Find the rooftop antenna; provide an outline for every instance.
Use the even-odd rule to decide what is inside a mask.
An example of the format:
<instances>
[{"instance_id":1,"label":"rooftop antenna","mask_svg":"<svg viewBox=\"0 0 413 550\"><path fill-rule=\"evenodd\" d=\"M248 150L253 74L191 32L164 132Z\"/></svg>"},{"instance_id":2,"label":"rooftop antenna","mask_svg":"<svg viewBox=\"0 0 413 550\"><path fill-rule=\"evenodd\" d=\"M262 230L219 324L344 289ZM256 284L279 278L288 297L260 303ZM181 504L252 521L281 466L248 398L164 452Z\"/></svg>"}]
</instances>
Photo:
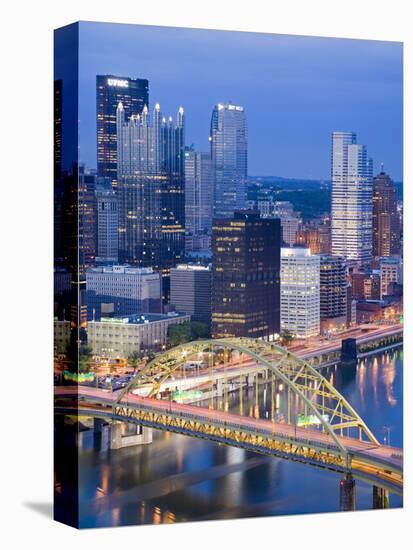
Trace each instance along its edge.
<instances>
[{"instance_id":1,"label":"rooftop antenna","mask_svg":"<svg viewBox=\"0 0 413 550\"><path fill-rule=\"evenodd\" d=\"M381 173L385 174L384 173L384 164L385 163L381 162Z\"/></svg>"}]
</instances>

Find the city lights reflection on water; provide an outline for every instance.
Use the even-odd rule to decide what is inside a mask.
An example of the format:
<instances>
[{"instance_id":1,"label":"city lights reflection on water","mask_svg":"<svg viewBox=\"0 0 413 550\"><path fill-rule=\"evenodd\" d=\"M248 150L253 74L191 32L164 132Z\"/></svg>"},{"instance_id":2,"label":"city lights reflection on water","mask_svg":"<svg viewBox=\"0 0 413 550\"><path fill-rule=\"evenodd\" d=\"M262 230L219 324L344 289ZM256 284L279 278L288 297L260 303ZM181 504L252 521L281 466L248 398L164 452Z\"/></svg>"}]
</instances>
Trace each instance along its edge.
<instances>
[{"instance_id":1,"label":"city lights reflection on water","mask_svg":"<svg viewBox=\"0 0 413 550\"><path fill-rule=\"evenodd\" d=\"M112 451L108 450L108 432L105 428L101 437L90 430L80 433L80 494L82 514L81 522L84 527L153 523L169 523L193 520L245 517L335 511L339 509L338 483L341 475L297 463L264 456L239 449L165 432L155 431L153 444ZM357 368L348 370L341 367L332 367L324 372L325 376L349 401L366 422L380 442L388 442L390 436L392 446L402 446L402 382L403 350L399 348L367 357L359 361ZM251 388L243 397L244 412L250 416L272 417L271 391L261 386ZM372 507L372 488L357 480L356 509L368 509ZM274 413L280 422L285 418L286 388L280 384L275 387ZM230 393L214 403L215 407L240 412L239 397ZM402 498L390 495L390 507L402 506ZM299 405L296 395L292 402L295 410Z\"/></svg>"}]
</instances>

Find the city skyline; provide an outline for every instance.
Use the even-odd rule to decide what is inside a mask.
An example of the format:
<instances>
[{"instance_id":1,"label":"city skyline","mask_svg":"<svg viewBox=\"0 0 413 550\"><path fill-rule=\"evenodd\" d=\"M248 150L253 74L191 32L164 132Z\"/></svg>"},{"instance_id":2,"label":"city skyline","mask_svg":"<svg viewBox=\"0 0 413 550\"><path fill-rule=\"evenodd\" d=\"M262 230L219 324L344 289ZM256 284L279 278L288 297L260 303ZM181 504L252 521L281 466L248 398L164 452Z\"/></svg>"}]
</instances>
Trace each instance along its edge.
<instances>
[{"instance_id":1,"label":"city skyline","mask_svg":"<svg viewBox=\"0 0 413 550\"><path fill-rule=\"evenodd\" d=\"M167 112L174 111L176 104L183 105L187 116L187 145L194 144L197 150L207 150L211 109L219 102L234 102L244 106L248 121L249 139L249 175L310 179L330 179L328 145L331 132L337 130L357 133L363 143L367 143L375 161L374 172L378 172L379 163L384 162L387 171L395 181L402 181L402 47L401 43L265 34L85 23L80 25L80 38L84 54L79 67L80 160L92 168L96 167L95 80L97 73L148 79L150 111L156 102L164 104ZM110 49L113 39L116 43L115 57ZM156 54L159 61L155 66L149 62ZM142 56L144 44L150 51Z\"/></svg>"},{"instance_id":2,"label":"city skyline","mask_svg":"<svg viewBox=\"0 0 413 550\"><path fill-rule=\"evenodd\" d=\"M329 39L116 25L79 23L57 30L54 99L54 219L55 241L54 288L55 475L55 518L78 527L174 522L209 519L402 507L403 503L403 212L396 165L403 152L395 130L400 120L393 109L401 100L397 62L389 68L382 60L394 61L394 45ZM297 181L246 178L262 167L290 170ZM322 167L328 158L328 168L311 182L297 173ZM248 463L268 459L268 473ZM90 458L104 467L103 474L90 466ZM98 163L81 162L92 151ZM66 472L69 451L75 467ZM383 89L384 82L393 82L391 91Z\"/></svg>"}]
</instances>

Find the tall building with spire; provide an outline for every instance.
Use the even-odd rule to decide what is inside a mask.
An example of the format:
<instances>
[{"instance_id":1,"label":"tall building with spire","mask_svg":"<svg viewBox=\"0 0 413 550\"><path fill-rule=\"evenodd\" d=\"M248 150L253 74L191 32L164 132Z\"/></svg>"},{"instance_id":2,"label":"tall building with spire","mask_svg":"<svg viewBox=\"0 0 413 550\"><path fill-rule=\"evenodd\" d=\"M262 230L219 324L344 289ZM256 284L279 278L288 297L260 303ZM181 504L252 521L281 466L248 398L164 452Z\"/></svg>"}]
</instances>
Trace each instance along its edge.
<instances>
[{"instance_id":1,"label":"tall building with spire","mask_svg":"<svg viewBox=\"0 0 413 550\"><path fill-rule=\"evenodd\" d=\"M389 175L385 174L383 165L382 164L381 171L373 180L373 255L377 257L387 257L400 254L400 224L400 216L397 207L397 192L394 184Z\"/></svg>"},{"instance_id":2,"label":"tall building with spire","mask_svg":"<svg viewBox=\"0 0 413 550\"><path fill-rule=\"evenodd\" d=\"M149 106L149 84L147 79L137 79L112 75L96 75L96 82L97 150L97 174L99 178L110 178L114 188L117 184L117 149L116 116L117 106L121 101L127 119L133 114L141 114L145 105Z\"/></svg>"},{"instance_id":3,"label":"tall building with spire","mask_svg":"<svg viewBox=\"0 0 413 550\"><path fill-rule=\"evenodd\" d=\"M245 112L243 106L227 103L229 104L217 104L214 108L212 113L210 133L211 155L214 173L214 217L221 218L232 218L235 210L246 208L247 200L247 127Z\"/></svg>"},{"instance_id":4,"label":"tall building with spire","mask_svg":"<svg viewBox=\"0 0 413 550\"><path fill-rule=\"evenodd\" d=\"M175 124L171 116L167 121L161 114L160 105L156 104L153 113L153 120L151 122L147 106L143 108L141 115L132 115L128 120L123 105L119 103L117 110L118 160L119 260L134 265L152 267L166 272L182 258L184 251L185 217L184 188L184 149L185 133L184 110L180 107Z\"/></svg>"},{"instance_id":5,"label":"tall building with spire","mask_svg":"<svg viewBox=\"0 0 413 550\"><path fill-rule=\"evenodd\" d=\"M357 143L357 137L355 133L349 132L333 132L332 137L332 181L331 220L332 254L362 263L370 261L372 253L372 161L367 155L366 147Z\"/></svg>"}]
</instances>

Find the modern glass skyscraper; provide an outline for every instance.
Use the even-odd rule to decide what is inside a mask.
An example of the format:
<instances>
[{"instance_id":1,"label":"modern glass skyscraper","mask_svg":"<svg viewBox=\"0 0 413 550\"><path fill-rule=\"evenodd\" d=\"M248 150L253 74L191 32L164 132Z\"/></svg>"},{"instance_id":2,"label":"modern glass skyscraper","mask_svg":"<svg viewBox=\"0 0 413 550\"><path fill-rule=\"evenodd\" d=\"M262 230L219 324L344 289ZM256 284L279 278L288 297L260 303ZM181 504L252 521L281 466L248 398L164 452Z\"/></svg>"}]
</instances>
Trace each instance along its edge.
<instances>
[{"instance_id":1,"label":"modern glass skyscraper","mask_svg":"<svg viewBox=\"0 0 413 550\"><path fill-rule=\"evenodd\" d=\"M98 177L109 177L114 187L117 185L117 145L116 122L116 112L119 102L122 102L127 120L133 114L141 114L144 107L149 105L149 87L148 80L144 79L134 79L127 77L122 77L111 75L96 75L97 134L97 165Z\"/></svg>"},{"instance_id":2,"label":"modern glass skyscraper","mask_svg":"<svg viewBox=\"0 0 413 550\"><path fill-rule=\"evenodd\" d=\"M368 158L366 146L357 144L356 134L349 132L333 132L332 137L332 201L331 205L332 223L332 254L363 263L368 261L371 257L372 251L372 160Z\"/></svg>"},{"instance_id":3,"label":"modern glass skyscraper","mask_svg":"<svg viewBox=\"0 0 413 550\"><path fill-rule=\"evenodd\" d=\"M185 215L186 231L193 235L197 235L204 232L210 234L212 226L213 207L212 203L213 195L213 178L212 161L209 153L195 151L193 148L187 148L185 152Z\"/></svg>"},{"instance_id":4,"label":"modern glass skyscraper","mask_svg":"<svg viewBox=\"0 0 413 550\"><path fill-rule=\"evenodd\" d=\"M247 127L244 107L230 103L228 104L217 104L212 113L210 134L211 152L214 174L214 217L221 218L232 218L235 210L246 208L247 192Z\"/></svg>"},{"instance_id":5,"label":"modern glass skyscraper","mask_svg":"<svg viewBox=\"0 0 413 550\"><path fill-rule=\"evenodd\" d=\"M176 126L171 117L167 120L162 117L159 104L154 105L153 122L149 121L148 108L144 107L141 115L132 115L128 121L122 103L117 108L119 224L119 257L121 262L167 270L183 257L184 251L185 218L184 187L184 114L182 106L178 112Z\"/></svg>"}]
</instances>

